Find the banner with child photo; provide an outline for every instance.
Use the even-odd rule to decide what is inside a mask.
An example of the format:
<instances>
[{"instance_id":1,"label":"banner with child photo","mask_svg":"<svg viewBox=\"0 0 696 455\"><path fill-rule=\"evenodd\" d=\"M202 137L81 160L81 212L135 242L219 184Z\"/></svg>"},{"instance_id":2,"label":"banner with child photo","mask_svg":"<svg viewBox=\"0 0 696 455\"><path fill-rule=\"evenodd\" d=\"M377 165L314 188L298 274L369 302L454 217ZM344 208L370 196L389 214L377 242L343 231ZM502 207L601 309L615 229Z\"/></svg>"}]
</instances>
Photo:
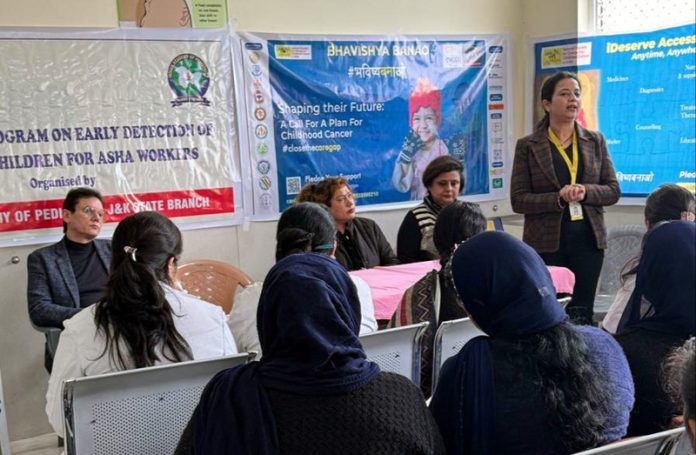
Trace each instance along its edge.
<instances>
[{"instance_id":1,"label":"banner with child photo","mask_svg":"<svg viewBox=\"0 0 696 455\"><path fill-rule=\"evenodd\" d=\"M452 155L463 162L465 169L462 195L474 201L506 198L505 176L509 167L504 152L509 145L509 46L506 36L384 36L372 37L239 34L239 46L241 75L238 83L246 102L247 131L244 138L252 171L252 203L256 217L272 217L290 204L303 186L330 176L340 176L349 181L360 205L379 209L411 205L410 201L421 200L425 193L421 177L426 165L437 156Z\"/></svg>"}]
</instances>

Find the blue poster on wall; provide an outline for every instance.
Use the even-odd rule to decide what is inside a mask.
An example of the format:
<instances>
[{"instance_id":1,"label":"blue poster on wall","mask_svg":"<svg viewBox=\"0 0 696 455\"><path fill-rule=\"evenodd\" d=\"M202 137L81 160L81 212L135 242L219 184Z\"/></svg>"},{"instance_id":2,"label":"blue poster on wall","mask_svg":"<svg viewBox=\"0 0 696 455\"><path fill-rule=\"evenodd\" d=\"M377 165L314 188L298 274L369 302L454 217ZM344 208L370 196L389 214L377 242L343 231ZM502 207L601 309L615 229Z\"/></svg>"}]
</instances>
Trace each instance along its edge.
<instances>
[{"instance_id":1,"label":"blue poster on wall","mask_svg":"<svg viewBox=\"0 0 696 455\"><path fill-rule=\"evenodd\" d=\"M393 205L423 198L426 193L421 178L426 165L437 156L449 154L462 161L466 170L462 194L476 201L506 197L503 179L506 170L503 155L508 129L506 111L508 96L506 77L507 44L503 37L401 37L397 38L297 37L242 34L241 49L244 72L242 84L246 91L247 114L251 119L248 137L252 170L255 213L276 212L288 206L303 186L330 176L343 176L351 185L360 205L385 204Z\"/></svg>"},{"instance_id":2,"label":"blue poster on wall","mask_svg":"<svg viewBox=\"0 0 696 455\"><path fill-rule=\"evenodd\" d=\"M693 24L650 32L565 39L545 40L534 45L535 68L534 99L539 100L539 89L546 77L560 70L576 71L581 82L582 108L577 120L590 129L598 130L604 134L624 197L643 197L662 183L677 183L696 193L696 28ZM535 113L537 120L543 114L537 106Z\"/></svg>"}]
</instances>

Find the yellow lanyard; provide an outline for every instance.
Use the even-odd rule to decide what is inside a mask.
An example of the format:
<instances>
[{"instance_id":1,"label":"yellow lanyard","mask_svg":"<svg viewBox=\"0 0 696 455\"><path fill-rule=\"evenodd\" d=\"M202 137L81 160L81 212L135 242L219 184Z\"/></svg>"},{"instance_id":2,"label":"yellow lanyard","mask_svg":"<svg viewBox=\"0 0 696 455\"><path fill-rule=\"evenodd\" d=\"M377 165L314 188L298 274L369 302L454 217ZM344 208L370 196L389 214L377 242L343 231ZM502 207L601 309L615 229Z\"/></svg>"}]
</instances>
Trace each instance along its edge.
<instances>
[{"instance_id":1,"label":"yellow lanyard","mask_svg":"<svg viewBox=\"0 0 696 455\"><path fill-rule=\"evenodd\" d=\"M548 131L548 135L552 143L554 144L567 166L570 174L570 180L571 184L575 184L576 182L578 166L579 162L576 132L573 132L572 141L572 162L569 158L560 141L549 126Z\"/></svg>"}]
</instances>

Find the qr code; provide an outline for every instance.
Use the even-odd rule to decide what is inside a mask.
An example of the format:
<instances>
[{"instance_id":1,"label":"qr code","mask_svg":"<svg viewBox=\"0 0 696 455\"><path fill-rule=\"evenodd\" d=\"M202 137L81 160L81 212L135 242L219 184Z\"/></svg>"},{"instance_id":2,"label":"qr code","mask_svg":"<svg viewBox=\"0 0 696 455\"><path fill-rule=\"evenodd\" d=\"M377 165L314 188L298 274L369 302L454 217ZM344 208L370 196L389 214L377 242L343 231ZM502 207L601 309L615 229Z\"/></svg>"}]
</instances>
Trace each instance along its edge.
<instances>
[{"instance_id":1,"label":"qr code","mask_svg":"<svg viewBox=\"0 0 696 455\"><path fill-rule=\"evenodd\" d=\"M286 177L286 194L291 195L298 194L301 189L301 177L297 176L291 177Z\"/></svg>"}]
</instances>

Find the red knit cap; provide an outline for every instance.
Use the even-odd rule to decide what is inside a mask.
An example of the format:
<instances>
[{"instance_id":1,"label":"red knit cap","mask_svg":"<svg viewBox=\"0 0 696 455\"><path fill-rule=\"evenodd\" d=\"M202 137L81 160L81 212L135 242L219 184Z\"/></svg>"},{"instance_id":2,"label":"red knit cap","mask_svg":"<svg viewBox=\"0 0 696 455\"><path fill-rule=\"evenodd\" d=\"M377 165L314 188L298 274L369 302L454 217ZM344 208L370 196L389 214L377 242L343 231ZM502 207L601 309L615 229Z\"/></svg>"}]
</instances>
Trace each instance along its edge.
<instances>
[{"instance_id":1,"label":"red knit cap","mask_svg":"<svg viewBox=\"0 0 696 455\"><path fill-rule=\"evenodd\" d=\"M412 127L413 117L414 113L423 107L429 107L433 109L436 117L436 123L439 128L441 121L441 96L437 88L427 79L421 77L417 82L415 87L409 97L409 126Z\"/></svg>"}]
</instances>

